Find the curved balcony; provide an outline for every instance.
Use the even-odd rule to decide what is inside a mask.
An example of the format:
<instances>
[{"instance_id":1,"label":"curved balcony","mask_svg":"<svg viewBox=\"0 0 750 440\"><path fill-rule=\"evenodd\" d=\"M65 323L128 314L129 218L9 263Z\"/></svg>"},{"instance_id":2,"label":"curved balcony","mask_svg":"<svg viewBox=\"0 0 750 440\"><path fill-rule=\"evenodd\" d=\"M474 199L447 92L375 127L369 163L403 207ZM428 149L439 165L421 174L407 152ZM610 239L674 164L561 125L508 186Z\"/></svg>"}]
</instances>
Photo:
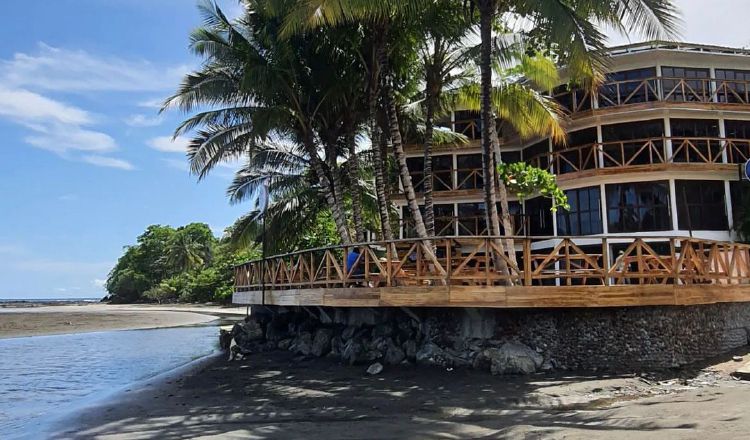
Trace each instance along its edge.
<instances>
[{"instance_id":1,"label":"curved balcony","mask_svg":"<svg viewBox=\"0 0 750 440\"><path fill-rule=\"evenodd\" d=\"M551 94L553 98L562 106L565 111L573 115L594 110L628 105L658 102L692 103L739 104L745 105L750 104L750 81L705 78L651 77L650 78L605 82L593 95L590 90L574 89Z\"/></svg>"},{"instance_id":2,"label":"curved balcony","mask_svg":"<svg viewBox=\"0 0 750 440\"><path fill-rule=\"evenodd\" d=\"M730 165L743 163L750 158L750 140L742 139L699 137L690 138L676 137L660 137L643 139L589 144L542 154L533 157L528 160L532 165L551 171L561 177L567 174L589 172L595 175L595 170L646 170L666 169L672 166L676 168L686 165Z\"/></svg>"},{"instance_id":3,"label":"curved balcony","mask_svg":"<svg viewBox=\"0 0 750 440\"><path fill-rule=\"evenodd\" d=\"M305 250L245 263L236 267L234 303L242 304L366 307L420 306L441 307L583 307L704 304L720 302L750 301L750 245L682 237L503 237L474 236L436 238L429 243L416 238ZM500 245L516 248L515 259L500 251Z\"/></svg>"}]
</instances>

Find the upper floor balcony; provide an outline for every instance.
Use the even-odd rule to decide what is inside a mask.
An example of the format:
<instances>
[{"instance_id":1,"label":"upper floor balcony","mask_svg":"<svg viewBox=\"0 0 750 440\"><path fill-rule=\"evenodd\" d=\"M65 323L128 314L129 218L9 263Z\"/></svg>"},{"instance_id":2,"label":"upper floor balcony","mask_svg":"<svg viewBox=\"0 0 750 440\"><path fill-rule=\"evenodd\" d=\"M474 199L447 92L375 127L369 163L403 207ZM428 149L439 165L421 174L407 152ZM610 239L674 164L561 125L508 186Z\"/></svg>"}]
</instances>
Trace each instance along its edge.
<instances>
[{"instance_id":1,"label":"upper floor balcony","mask_svg":"<svg viewBox=\"0 0 750 440\"><path fill-rule=\"evenodd\" d=\"M593 93L589 90L561 87L552 93L553 99L559 103L565 111L573 116L590 112L595 109L603 109L629 105L660 102L683 103L699 103L736 104L745 105L750 104L750 81L734 79L669 77L665 76L653 76L648 78L629 79L606 82ZM704 70L708 77L708 69Z\"/></svg>"}]
</instances>

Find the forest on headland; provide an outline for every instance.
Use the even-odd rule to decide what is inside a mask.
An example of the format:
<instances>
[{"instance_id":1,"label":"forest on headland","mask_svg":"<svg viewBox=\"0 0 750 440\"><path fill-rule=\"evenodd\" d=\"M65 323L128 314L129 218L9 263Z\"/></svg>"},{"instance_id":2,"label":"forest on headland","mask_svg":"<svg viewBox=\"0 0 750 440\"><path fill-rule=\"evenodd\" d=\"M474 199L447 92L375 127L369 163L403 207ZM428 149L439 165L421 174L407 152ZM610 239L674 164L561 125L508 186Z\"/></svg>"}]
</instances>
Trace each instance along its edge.
<instances>
[{"instance_id":1,"label":"forest on headland","mask_svg":"<svg viewBox=\"0 0 750 440\"><path fill-rule=\"evenodd\" d=\"M520 199L539 195L552 198L552 209L567 209L567 201L551 173L526 163L502 163L501 150L505 140L550 137L565 145L565 112L547 93L560 84L593 89L602 84L607 74L606 38L600 25L652 39L676 36L679 19L670 0L545 1L540 2L481 0L385 0L376 2L303 0L241 0L242 14L230 20L214 1L204 0L198 4L204 23L189 36L189 49L202 61L165 101L161 111L178 110L187 116L173 134L190 138L186 156L192 174L200 181L222 163L242 161L226 193L231 203L248 203L249 211L217 239L206 225L195 223L180 227L152 225L125 251L105 283L111 301L223 301L231 294L232 265L259 255L259 242L265 241L269 255L323 245L361 243L368 235L391 241L407 221L415 236L428 242L436 236L433 191L432 151L440 144L458 147L469 142L466 136L443 125L453 110L474 111L481 138L483 202L487 234L498 238L504 230L512 230L509 193ZM419 145L424 153L421 188L412 179L404 151L407 145ZM496 240L495 247L508 258L497 257L500 270L508 272L504 260L515 264L514 240ZM406 200L403 214L398 213L392 200L398 190Z\"/></svg>"}]
</instances>

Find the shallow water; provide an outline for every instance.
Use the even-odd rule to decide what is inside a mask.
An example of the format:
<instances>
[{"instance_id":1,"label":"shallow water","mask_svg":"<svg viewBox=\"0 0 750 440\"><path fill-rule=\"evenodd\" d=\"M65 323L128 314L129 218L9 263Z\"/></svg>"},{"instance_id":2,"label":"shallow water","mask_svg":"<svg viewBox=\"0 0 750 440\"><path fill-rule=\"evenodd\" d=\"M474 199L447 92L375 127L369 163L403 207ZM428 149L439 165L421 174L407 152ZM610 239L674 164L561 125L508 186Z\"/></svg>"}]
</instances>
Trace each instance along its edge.
<instances>
[{"instance_id":1,"label":"shallow water","mask_svg":"<svg viewBox=\"0 0 750 440\"><path fill-rule=\"evenodd\" d=\"M218 327L208 326L142 330L118 331L4 339L0 339L0 439L35 438L57 419L97 400L122 390L135 383L180 366L218 350Z\"/></svg>"}]
</instances>

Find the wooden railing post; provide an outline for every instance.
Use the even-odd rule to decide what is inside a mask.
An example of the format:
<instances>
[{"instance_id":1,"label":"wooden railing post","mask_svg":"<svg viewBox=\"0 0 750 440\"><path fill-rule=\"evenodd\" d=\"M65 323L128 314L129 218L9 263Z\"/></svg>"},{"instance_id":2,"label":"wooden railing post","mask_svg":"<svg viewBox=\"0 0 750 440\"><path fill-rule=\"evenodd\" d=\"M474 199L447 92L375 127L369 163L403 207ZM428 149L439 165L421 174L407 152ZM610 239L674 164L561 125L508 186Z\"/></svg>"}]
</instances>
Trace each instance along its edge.
<instances>
[{"instance_id":1,"label":"wooden railing post","mask_svg":"<svg viewBox=\"0 0 750 440\"><path fill-rule=\"evenodd\" d=\"M609 270L610 270L609 252L608 241L606 237L602 239L602 266L604 274L603 282L605 286L609 286L610 284Z\"/></svg>"},{"instance_id":2,"label":"wooden railing post","mask_svg":"<svg viewBox=\"0 0 750 440\"><path fill-rule=\"evenodd\" d=\"M530 247L531 243L529 238L523 238L523 254L524 276L524 286L532 286L531 261L531 249Z\"/></svg>"}]
</instances>

